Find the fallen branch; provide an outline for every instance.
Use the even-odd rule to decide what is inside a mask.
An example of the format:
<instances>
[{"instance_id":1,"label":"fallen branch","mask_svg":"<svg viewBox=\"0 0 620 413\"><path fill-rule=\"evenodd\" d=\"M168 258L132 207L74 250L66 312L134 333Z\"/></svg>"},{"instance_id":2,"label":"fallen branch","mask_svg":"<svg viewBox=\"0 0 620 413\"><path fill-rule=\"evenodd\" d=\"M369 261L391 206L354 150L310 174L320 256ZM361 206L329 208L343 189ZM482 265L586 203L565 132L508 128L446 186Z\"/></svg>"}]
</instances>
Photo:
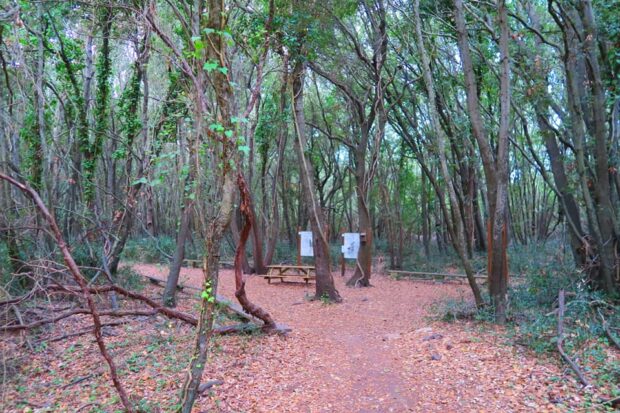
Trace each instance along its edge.
<instances>
[{"instance_id":1,"label":"fallen branch","mask_svg":"<svg viewBox=\"0 0 620 413\"><path fill-rule=\"evenodd\" d=\"M199 394L203 393L211 388L216 385L220 385L224 384L224 381L216 379L217 380L211 380L207 382L200 385L198 389Z\"/></svg>"},{"instance_id":2,"label":"fallen branch","mask_svg":"<svg viewBox=\"0 0 620 413\"><path fill-rule=\"evenodd\" d=\"M213 329L213 333L221 335L233 334L237 333L250 334L255 332L260 331L260 327L252 324L246 323L242 323L240 324L236 324L227 326L223 326L217 327Z\"/></svg>"},{"instance_id":3,"label":"fallen branch","mask_svg":"<svg viewBox=\"0 0 620 413\"><path fill-rule=\"evenodd\" d=\"M23 319L21 313L15 304L11 306L19 322L19 326L24 324ZM33 351L34 349L27 335L24 335L24 338L30 350Z\"/></svg>"},{"instance_id":4,"label":"fallen branch","mask_svg":"<svg viewBox=\"0 0 620 413\"><path fill-rule=\"evenodd\" d=\"M20 190L29 198L34 202L40 213L48 224L58 246L62 253L65 263L74 279L80 287L93 319L94 327L94 335L99 347L100 352L107 363L110 371L110 376L126 411L132 413L135 411L122 384L118 378L116 366L106 347L102 336L100 319L93 299L87 287L87 281L82 274L69 250L60 230L54 218L36 191L26 184L21 183L15 179L0 172L0 178L6 181Z\"/></svg>"},{"instance_id":5,"label":"fallen branch","mask_svg":"<svg viewBox=\"0 0 620 413\"><path fill-rule=\"evenodd\" d=\"M243 308L230 301L226 298L220 295L216 295L216 303L222 306L226 307L227 310L245 320L256 323L258 326L263 321L245 312ZM143 275L139 274L148 279L150 283L159 287L163 287L163 283L166 281L155 277ZM179 284L176 288L182 291L185 289L189 289L197 291L201 291L203 289L187 285L183 285Z\"/></svg>"},{"instance_id":6,"label":"fallen branch","mask_svg":"<svg viewBox=\"0 0 620 413\"><path fill-rule=\"evenodd\" d=\"M97 406L101 406L97 403L92 402L83 405L76 410L75 413L78 413L88 407L94 406L93 407Z\"/></svg>"},{"instance_id":7,"label":"fallen branch","mask_svg":"<svg viewBox=\"0 0 620 413\"><path fill-rule=\"evenodd\" d=\"M613 408L620 406L620 396L619 396L606 400L605 400L600 403L601 407L603 405L608 405L612 407Z\"/></svg>"},{"instance_id":8,"label":"fallen branch","mask_svg":"<svg viewBox=\"0 0 620 413\"><path fill-rule=\"evenodd\" d=\"M226 307L227 310L243 319L256 324L259 325L263 322L258 318L245 312L243 308L227 299L227 298L220 295L216 295L216 304ZM154 277L140 274L138 274L147 279L154 285L161 287L164 286L160 283L165 283L166 280L164 280ZM186 289L197 291L201 291L203 289L188 285L178 285L177 287L182 291Z\"/></svg>"},{"instance_id":9,"label":"fallen branch","mask_svg":"<svg viewBox=\"0 0 620 413\"><path fill-rule=\"evenodd\" d=\"M9 299L4 301L0 301L0 307L19 303L26 300L32 296L33 296L36 291L36 289L32 289L32 290L27 293L27 294L17 297Z\"/></svg>"},{"instance_id":10,"label":"fallen branch","mask_svg":"<svg viewBox=\"0 0 620 413\"><path fill-rule=\"evenodd\" d=\"M160 313L168 317L181 320L195 326L197 325L197 320L194 316L163 306L154 300L142 294L127 290L117 285L107 285L99 287L91 287L87 289L94 294L99 294L113 291L119 294L129 298L144 302L146 304L158 313ZM77 293L80 291L74 287L67 287L63 286L59 288L51 285L51 289L73 293Z\"/></svg>"},{"instance_id":11,"label":"fallen branch","mask_svg":"<svg viewBox=\"0 0 620 413\"><path fill-rule=\"evenodd\" d=\"M38 320L28 324L22 324L6 326L1 326L0 331L15 331L28 330L39 327L43 325L53 323L72 316L82 314L92 314L90 309L86 308L78 308L60 314L51 318ZM97 312L99 316L123 317L128 316L152 316L157 314L157 311L153 310L133 310L117 311L111 310L107 311L106 310Z\"/></svg>"},{"instance_id":12,"label":"fallen branch","mask_svg":"<svg viewBox=\"0 0 620 413\"><path fill-rule=\"evenodd\" d=\"M606 320L601 312L599 308L597 308L597 312L602 321L602 326L608 337L613 344L619 349L620 349L620 341L613 335L609 326Z\"/></svg>"},{"instance_id":13,"label":"fallen branch","mask_svg":"<svg viewBox=\"0 0 620 413\"><path fill-rule=\"evenodd\" d=\"M559 294L558 323L557 332L558 330L557 347L559 352L564 360L566 361L576 374L583 385L586 387L590 386L590 384L581 371L579 367L568 355L563 348L563 342L564 338L563 329L563 323L565 307L565 291L560 289Z\"/></svg>"},{"instance_id":14,"label":"fallen branch","mask_svg":"<svg viewBox=\"0 0 620 413\"><path fill-rule=\"evenodd\" d=\"M46 339L42 339L37 342L37 344L43 342L54 342L86 334L93 332L93 328L89 326L89 328L76 332L64 334L62 335ZM117 321L108 323L102 323L101 327L109 327L127 324L130 320L121 320Z\"/></svg>"},{"instance_id":15,"label":"fallen branch","mask_svg":"<svg viewBox=\"0 0 620 413\"><path fill-rule=\"evenodd\" d=\"M104 372L102 371L99 372L90 374L86 376L80 377L63 386L62 387L63 390L87 380L102 374Z\"/></svg>"},{"instance_id":16,"label":"fallen branch","mask_svg":"<svg viewBox=\"0 0 620 413\"><path fill-rule=\"evenodd\" d=\"M152 308L152 310L105 310L98 312L102 316L122 317L125 316L152 316L157 314L161 314L173 319L178 319L196 327L197 322L196 318L189 314L174 310L170 308L162 306L157 302L141 294L130 291L115 285L107 285L105 286L87 288L91 294L100 294L112 291L116 291L121 295L144 302ZM0 326L0 331L14 331L27 330L39 327L43 325L53 323L72 316L82 314L90 314L89 310L85 308L75 308L50 318L38 320L29 324L21 325L10 325ZM261 325L261 320L245 312L243 308L230 301L224 297L218 295L216 300L218 304L224 306L227 310L243 319L253 323L257 325ZM231 327L217 329L213 332L222 335L236 333L243 333L256 328L250 324L246 323L237 326L246 326L243 328L229 328ZM82 291L75 287L69 286L58 285L47 287L51 291L55 291L68 294L78 294ZM288 327L280 325L274 325L273 331L284 333L291 331Z\"/></svg>"}]
</instances>

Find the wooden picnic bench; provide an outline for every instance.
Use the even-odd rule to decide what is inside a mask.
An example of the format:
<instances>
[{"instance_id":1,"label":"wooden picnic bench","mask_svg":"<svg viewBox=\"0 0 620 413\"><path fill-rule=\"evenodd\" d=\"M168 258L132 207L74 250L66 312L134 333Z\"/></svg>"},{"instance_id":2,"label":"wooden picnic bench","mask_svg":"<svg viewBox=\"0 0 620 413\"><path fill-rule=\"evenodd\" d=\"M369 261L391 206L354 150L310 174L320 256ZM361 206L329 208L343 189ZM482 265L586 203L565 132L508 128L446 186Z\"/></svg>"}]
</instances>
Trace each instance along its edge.
<instances>
[{"instance_id":1,"label":"wooden picnic bench","mask_svg":"<svg viewBox=\"0 0 620 413\"><path fill-rule=\"evenodd\" d=\"M281 264L279 265L271 265L267 266L269 272L265 275L261 276L267 280L270 285L272 279L280 279L281 283L286 280L303 279L307 285L310 280L316 280L315 266L310 266Z\"/></svg>"},{"instance_id":2,"label":"wooden picnic bench","mask_svg":"<svg viewBox=\"0 0 620 413\"><path fill-rule=\"evenodd\" d=\"M416 278L422 280L433 280L458 279L463 280L468 278L465 274L441 273L424 272L414 271L388 270L388 273L392 276L396 278L400 276L408 276ZM477 280L486 281L488 277L485 275L477 274L473 276Z\"/></svg>"},{"instance_id":3,"label":"wooden picnic bench","mask_svg":"<svg viewBox=\"0 0 620 413\"><path fill-rule=\"evenodd\" d=\"M419 280L445 280L450 279L463 280L467 280L467 276L465 274L447 273L438 273L419 271L387 270L388 274L394 278L398 278L404 276L415 278ZM479 272L474 275L475 279L482 283L488 282L488 275ZM516 274L509 274L509 278L515 280L523 280L524 275Z\"/></svg>"}]
</instances>

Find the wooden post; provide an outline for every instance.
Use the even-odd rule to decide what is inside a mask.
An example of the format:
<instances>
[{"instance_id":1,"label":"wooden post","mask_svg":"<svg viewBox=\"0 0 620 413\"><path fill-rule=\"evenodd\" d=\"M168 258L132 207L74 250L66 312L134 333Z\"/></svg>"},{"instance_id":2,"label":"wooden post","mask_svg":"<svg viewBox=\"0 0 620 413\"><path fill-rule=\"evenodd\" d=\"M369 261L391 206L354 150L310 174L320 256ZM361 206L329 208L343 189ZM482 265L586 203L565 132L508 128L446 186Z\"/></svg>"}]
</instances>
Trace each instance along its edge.
<instances>
[{"instance_id":1,"label":"wooden post","mask_svg":"<svg viewBox=\"0 0 620 413\"><path fill-rule=\"evenodd\" d=\"M345 262L344 253L341 248L341 276L344 277L345 273ZM343 236L343 230L341 230L341 240Z\"/></svg>"},{"instance_id":2,"label":"wooden post","mask_svg":"<svg viewBox=\"0 0 620 413\"><path fill-rule=\"evenodd\" d=\"M507 244L508 240L507 233L507 227L506 222L503 227L502 235L503 253L502 251L503 257L503 272L505 276L506 280L506 284L508 285L509 279L509 275L507 249Z\"/></svg>"},{"instance_id":3,"label":"wooden post","mask_svg":"<svg viewBox=\"0 0 620 413\"><path fill-rule=\"evenodd\" d=\"M297 265L300 266L301 264L301 237L299 233L301 229L301 227L298 227L297 230Z\"/></svg>"},{"instance_id":4,"label":"wooden post","mask_svg":"<svg viewBox=\"0 0 620 413\"><path fill-rule=\"evenodd\" d=\"M492 247L493 243L491 229L491 219L489 218L487 222L487 272L489 285L491 285L491 276L492 272L491 270L492 264L492 251L493 251Z\"/></svg>"}]
</instances>

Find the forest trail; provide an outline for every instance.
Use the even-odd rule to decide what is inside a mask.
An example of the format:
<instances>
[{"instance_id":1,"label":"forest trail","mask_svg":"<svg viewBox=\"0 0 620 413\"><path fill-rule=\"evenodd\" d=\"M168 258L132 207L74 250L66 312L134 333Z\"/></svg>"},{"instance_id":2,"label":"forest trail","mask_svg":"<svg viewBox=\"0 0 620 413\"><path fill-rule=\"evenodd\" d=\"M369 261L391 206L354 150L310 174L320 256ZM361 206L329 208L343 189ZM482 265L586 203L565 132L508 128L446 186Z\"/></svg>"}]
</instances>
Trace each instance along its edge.
<instances>
[{"instance_id":1,"label":"forest trail","mask_svg":"<svg viewBox=\"0 0 620 413\"><path fill-rule=\"evenodd\" d=\"M206 368L204 380L216 378L225 381L209 396L198 400L195 411L252 412L470 412L565 411L554 402L574 403L563 396L568 390L575 391L572 379L554 380L564 374L557 366L504 343L500 333L483 332L474 324L451 324L429 320L429 309L438 298L470 299L467 285L437 284L425 282L397 281L378 275L372 277L373 288L353 289L344 286L345 279L335 274L336 285L344 299L343 304L331 305L306 299L313 294L314 285L307 286L301 283L269 284L261 278L249 276L246 289L250 299L270 312L277 322L286 324L293 329L287 338L271 336L250 338L242 354L227 355L226 343L221 343L224 355L216 354ZM234 300L234 278L232 270L222 270L220 277L219 294ZM182 269L181 283L200 287L201 269ZM165 278L167 268L154 265L138 265L133 268L145 275ZM229 363L218 361L218 357L232 357Z\"/></svg>"}]
</instances>

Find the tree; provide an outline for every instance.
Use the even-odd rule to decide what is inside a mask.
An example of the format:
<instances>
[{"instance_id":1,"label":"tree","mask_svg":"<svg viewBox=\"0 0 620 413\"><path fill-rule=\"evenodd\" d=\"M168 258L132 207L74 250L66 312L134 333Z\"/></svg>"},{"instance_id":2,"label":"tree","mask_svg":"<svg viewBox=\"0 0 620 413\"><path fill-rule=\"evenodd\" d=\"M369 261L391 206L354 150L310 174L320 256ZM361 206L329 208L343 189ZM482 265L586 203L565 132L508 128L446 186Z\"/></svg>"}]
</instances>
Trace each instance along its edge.
<instances>
[{"instance_id":1,"label":"tree","mask_svg":"<svg viewBox=\"0 0 620 413\"><path fill-rule=\"evenodd\" d=\"M459 52L463 68L467 101L467 106L472 132L478 144L485 174L489 207L489 235L488 260L489 290L497 321L503 323L506 318L508 275L506 221L508 202L508 139L510 123L510 71L508 51L508 41L509 35L506 6L503 0L498 0L497 7L500 32L499 45L501 71L500 78L500 103L501 109L496 152L492 147L480 111L478 87L470 53L469 37L465 23L463 1L454 0L454 10Z\"/></svg>"},{"instance_id":2,"label":"tree","mask_svg":"<svg viewBox=\"0 0 620 413\"><path fill-rule=\"evenodd\" d=\"M386 13L383 1L361 2L361 18L369 37L364 45L357 37L355 29L338 20L338 27L348 44L353 50L361 70L366 73L368 83L360 90L355 90L353 74L347 71L340 76L327 71L315 63L311 64L312 69L337 87L347 100L351 109L351 118L355 126L353 130L357 137L337 137L338 141L349 148L353 161L359 225L359 231L364 234L359 251L355 273L346 283L350 286L369 286L372 267L373 231L372 219L369 204L369 195L377 168L378 156L385 132L387 117L384 99L386 81L382 75L387 56L387 41ZM366 55L365 48L371 49L371 56ZM347 67L340 66L341 71Z\"/></svg>"}]
</instances>

